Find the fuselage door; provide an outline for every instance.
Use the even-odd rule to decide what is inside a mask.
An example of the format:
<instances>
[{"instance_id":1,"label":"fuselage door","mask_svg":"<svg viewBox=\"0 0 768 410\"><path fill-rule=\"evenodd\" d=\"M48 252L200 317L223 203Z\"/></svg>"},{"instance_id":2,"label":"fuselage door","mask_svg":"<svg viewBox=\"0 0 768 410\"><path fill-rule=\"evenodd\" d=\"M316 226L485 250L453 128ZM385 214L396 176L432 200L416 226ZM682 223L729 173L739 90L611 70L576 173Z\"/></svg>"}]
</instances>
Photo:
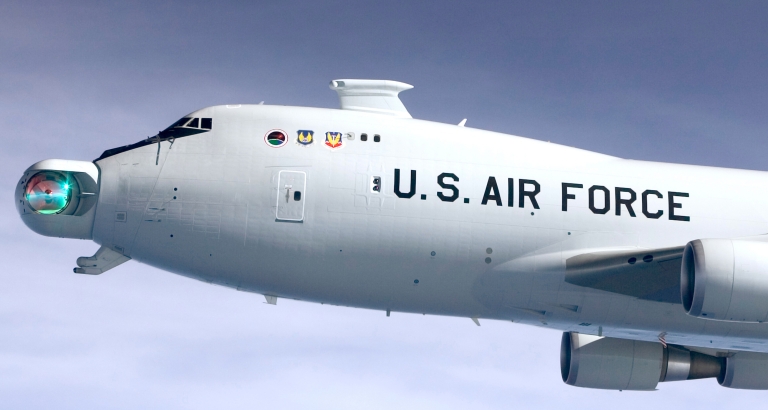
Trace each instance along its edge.
<instances>
[{"instance_id":1,"label":"fuselage door","mask_svg":"<svg viewBox=\"0 0 768 410\"><path fill-rule=\"evenodd\" d=\"M279 172L278 179L277 196L276 217L276 221L303 222L304 214L306 179L306 173L301 171L288 171L284 170Z\"/></svg>"}]
</instances>

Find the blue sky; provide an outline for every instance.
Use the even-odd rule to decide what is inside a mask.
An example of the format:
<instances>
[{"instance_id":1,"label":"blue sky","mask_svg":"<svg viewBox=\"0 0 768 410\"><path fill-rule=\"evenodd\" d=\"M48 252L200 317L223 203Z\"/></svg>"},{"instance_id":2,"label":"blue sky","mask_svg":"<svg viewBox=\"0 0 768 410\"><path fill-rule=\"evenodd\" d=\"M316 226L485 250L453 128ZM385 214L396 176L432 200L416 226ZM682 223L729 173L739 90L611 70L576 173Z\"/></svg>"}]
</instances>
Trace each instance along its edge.
<instances>
[{"instance_id":1,"label":"blue sky","mask_svg":"<svg viewBox=\"0 0 768 410\"><path fill-rule=\"evenodd\" d=\"M41 158L92 159L105 150L153 135L183 115L205 106L231 102L338 107L337 97L326 85L334 78L378 78L404 81L416 87L400 96L413 117L454 124L467 117L469 126L530 137L634 159L766 170L768 90L768 3L755 1L600 2L596 1L402 2L127 2L122 4L6 1L0 3L0 128L0 256L5 263L0 278L0 408L118 409L129 408L478 408L522 408L568 406L572 409L755 406L763 393L722 389L712 380L660 384L656 393L606 392L572 388L561 383L558 367L560 332L486 320L479 329L468 319L385 313L280 300L277 306L265 305L261 296L203 284L132 262L96 278L71 274L77 257L94 253L95 243L40 237L23 227L12 205L13 188L24 169Z\"/></svg>"}]
</instances>

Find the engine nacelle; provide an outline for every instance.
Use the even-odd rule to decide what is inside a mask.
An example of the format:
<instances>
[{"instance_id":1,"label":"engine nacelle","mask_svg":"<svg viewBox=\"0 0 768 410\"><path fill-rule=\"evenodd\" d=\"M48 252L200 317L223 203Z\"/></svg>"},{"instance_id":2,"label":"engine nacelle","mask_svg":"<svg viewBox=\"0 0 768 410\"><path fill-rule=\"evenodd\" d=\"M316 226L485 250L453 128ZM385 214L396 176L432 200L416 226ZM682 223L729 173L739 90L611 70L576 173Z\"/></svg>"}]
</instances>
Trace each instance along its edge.
<instances>
[{"instance_id":1,"label":"engine nacelle","mask_svg":"<svg viewBox=\"0 0 768 410\"><path fill-rule=\"evenodd\" d=\"M83 239L91 239L98 193L99 170L92 162L51 159L38 162L25 171L16 188L15 199L17 210L23 222L36 233L47 236Z\"/></svg>"},{"instance_id":2,"label":"engine nacelle","mask_svg":"<svg viewBox=\"0 0 768 410\"><path fill-rule=\"evenodd\" d=\"M745 322L764 322L768 317L768 243L742 240L716 239L702 239L689 242L684 249L681 271L681 297L684 308L689 315L706 319Z\"/></svg>"},{"instance_id":3,"label":"engine nacelle","mask_svg":"<svg viewBox=\"0 0 768 410\"><path fill-rule=\"evenodd\" d=\"M739 352L732 356L727 358L724 370L718 378L719 384L724 387L740 389L761 390L768 390L768 354L763 353L745 352Z\"/></svg>"},{"instance_id":4,"label":"engine nacelle","mask_svg":"<svg viewBox=\"0 0 768 410\"><path fill-rule=\"evenodd\" d=\"M674 381L718 377L723 373L724 359L686 350L680 347L672 346L664 347L661 343L602 337L566 332L562 336L561 351L561 373L563 381L567 384L580 387L615 390L654 390L660 381Z\"/></svg>"}]
</instances>

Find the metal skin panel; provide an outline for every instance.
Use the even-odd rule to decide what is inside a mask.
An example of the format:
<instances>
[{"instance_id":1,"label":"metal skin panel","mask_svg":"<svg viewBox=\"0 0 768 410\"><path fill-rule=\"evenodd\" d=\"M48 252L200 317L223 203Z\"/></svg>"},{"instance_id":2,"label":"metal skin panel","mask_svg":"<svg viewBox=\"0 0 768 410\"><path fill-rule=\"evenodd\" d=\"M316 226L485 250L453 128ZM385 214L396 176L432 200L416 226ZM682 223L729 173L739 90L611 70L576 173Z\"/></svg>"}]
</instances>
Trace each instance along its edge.
<instances>
[{"instance_id":1,"label":"metal skin panel","mask_svg":"<svg viewBox=\"0 0 768 410\"><path fill-rule=\"evenodd\" d=\"M748 352L741 352L726 358L725 372L717 379L721 386L735 389L768 390L768 354Z\"/></svg>"},{"instance_id":2,"label":"metal skin panel","mask_svg":"<svg viewBox=\"0 0 768 410\"><path fill-rule=\"evenodd\" d=\"M596 289L566 281L567 259L580 255L610 253L606 266L614 266L614 258L677 247L700 238L733 238L768 233L768 193L758 188L768 183L768 173L627 160L551 143L452 125L345 110L253 105L207 107L188 116L213 118L214 130L159 143L143 146L98 160L101 184L93 227L93 240L131 259L195 279L267 295L382 310L505 320L563 330L656 342L663 332L668 343L714 349L768 351L768 327L748 323L705 321L689 315L669 298L614 292L625 288L593 270L590 259L587 279L605 287ZM276 185L279 171L307 172L303 223L277 223ZM334 150L321 143L326 132L354 133L358 138L343 140L343 146ZM277 149L264 143L265 132L275 129L285 130L290 141ZM294 144L297 130L313 130L317 141L308 145ZM382 177L381 193L372 193L368 184L373 176ZM529 197L521 197L521 187L533 193L534 186L532 180L539 186L535 206ZM637 194L631 207L615 200L629 201L628 189ZM402 175L399 186L395 185L395 169ZM564 187L563 183L580 184L583 188ZM644 286L643 291L656 292L656 286ZM411 171L416 176L411 193Z\"/></svg>"},{"instance_id":3,"label":"metal skin panel","mask_svg":"<svg viewBox=\"0 0 768 410\"><path fill-rule=\"evenodd\" d=\"M681 294L686 310L690 315L707 319L763 323L768 316L768 266L765 259L768 254L768 243L756 241L719 239L704 239L692 241L686 246L681 274Z\"/></svg>"}]
</instances>

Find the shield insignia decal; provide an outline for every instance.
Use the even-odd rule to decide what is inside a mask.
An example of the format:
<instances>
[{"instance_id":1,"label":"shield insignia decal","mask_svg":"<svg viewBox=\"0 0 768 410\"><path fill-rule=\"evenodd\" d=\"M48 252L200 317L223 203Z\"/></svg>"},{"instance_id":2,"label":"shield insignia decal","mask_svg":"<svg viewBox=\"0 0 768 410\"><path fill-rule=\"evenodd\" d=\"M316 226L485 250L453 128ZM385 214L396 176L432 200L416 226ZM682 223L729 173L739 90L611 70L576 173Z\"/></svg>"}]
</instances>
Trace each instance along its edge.
<instances>
[{"instance_id":1,"label":"shield insignia decal","mask_svg":"<svg viewBox=\"0 0 768 410\"><path fill-rule=\"evenodd\" d=\"M325 145L333 149L341 148L343 144L342 136L342 132L326 132Z\"/></svg>"},{"instance_id":2,"label":"shield insignia decal","mask_svg":"<svg viewBox=\"0 0 768 410\"><path fill-rule=\"evenodd\" d=\"M313 143L314 141L313 131L309 130L300 130L296 132L298 133L297 139L297 142L302 145L309 145Z\"/></svg>"}]
</instances>

